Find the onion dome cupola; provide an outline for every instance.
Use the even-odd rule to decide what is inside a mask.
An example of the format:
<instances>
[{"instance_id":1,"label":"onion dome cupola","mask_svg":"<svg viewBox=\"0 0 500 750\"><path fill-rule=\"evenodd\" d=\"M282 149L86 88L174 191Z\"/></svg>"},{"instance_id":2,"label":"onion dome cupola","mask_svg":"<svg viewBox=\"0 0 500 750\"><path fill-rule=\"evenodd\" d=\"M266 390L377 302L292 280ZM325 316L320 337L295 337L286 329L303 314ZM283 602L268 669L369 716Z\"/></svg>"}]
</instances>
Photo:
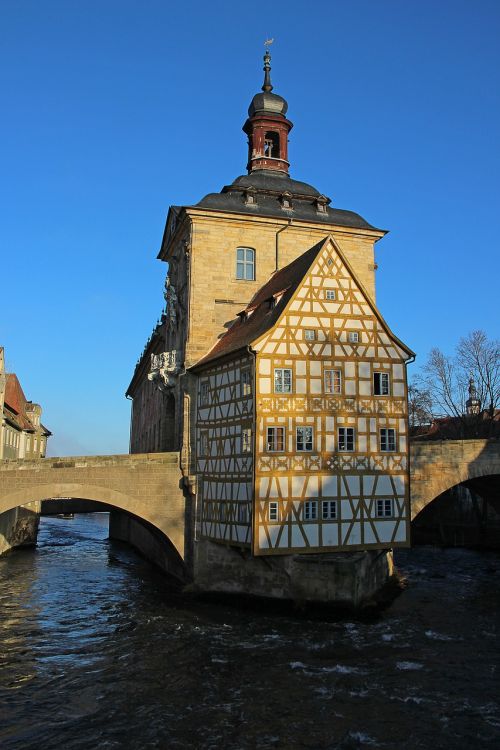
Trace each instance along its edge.
<instances>
[{"instance_id":1,"label":"onion dome cupola","mask_svg":"<svg viewBox=\"0 0 500 750\"><path fill-rule=\"evenodd\" d=\"M248 118L243 127L243 131L248 135L248 144L249 148L247 169L249 173L259 170L271 170L287 174L289 166L288 157L288 134L294 125L285 117L288 105L284 98L273 93L270 75L271 68L270 64L271 58L269 51L265 52L264 59L264 82L261 93L256 94L253 98L248 111Z\"/></svg>"}]
</instances>

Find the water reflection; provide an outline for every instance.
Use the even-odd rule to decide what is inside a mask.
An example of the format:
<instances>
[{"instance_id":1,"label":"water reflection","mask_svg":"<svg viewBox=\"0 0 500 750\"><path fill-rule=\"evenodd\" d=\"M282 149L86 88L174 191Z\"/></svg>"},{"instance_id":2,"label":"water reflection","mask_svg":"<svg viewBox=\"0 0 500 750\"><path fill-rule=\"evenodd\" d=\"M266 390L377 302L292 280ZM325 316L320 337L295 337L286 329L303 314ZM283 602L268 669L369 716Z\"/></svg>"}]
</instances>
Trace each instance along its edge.
<instances>
[{"instance_id":1,"label":"water reflection","mask_svg":"<svg viewBox=\"0 0 500 750\"><path fill-rule=\"evenodd\" d=\"M0 560L0 688L1 704L0 743L3 748L131 748L226 748L235 750L317 748L454 748L498 747L500 742L500 711L498 697L498 605L500 589L500 562L497 554L423 548L398 553L399 564L408 577L408 588L394 604L371 622L293 616L193 601L184 597L130 549L107 541L107 517L101 513L67 519L46 518L42 520L39 549L14 552Z\"/></svg>"}]
</instances>

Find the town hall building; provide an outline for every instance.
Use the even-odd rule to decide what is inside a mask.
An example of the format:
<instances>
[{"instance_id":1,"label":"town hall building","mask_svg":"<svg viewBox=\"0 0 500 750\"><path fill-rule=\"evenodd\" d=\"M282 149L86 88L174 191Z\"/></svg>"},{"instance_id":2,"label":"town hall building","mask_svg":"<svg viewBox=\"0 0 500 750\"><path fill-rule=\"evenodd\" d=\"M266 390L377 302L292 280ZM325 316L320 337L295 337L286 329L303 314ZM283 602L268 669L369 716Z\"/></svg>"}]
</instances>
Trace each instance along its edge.
<instances>
[{"instance_id":1,"label":"town hall building","mask_svg":"<svg viewBox=\"0 0 500 750\"><path fill-rule=\"evenodd\" d=\"M215 560L223 580L234 561L268 559L268 566L290 570L299 558L340 560L334 555L366 551L364 561L376 559L375 551L409 544L409 487L406 365L415 354L394 335L376 306L374 245L387 233L371 225L357 213L332 206L330 199L311 185L290 178L288 144L292 123L287 117L287 101L272 91L269 52L265 52L263 91L253 97L243 129L248 138L247 174L191 206L171 206L158 258L169 264L164 294L167 305L139 360L127 394L132 399L131 452L179 450L186 492L190 496L198 557Z\"/></svg>"}]
</instances>

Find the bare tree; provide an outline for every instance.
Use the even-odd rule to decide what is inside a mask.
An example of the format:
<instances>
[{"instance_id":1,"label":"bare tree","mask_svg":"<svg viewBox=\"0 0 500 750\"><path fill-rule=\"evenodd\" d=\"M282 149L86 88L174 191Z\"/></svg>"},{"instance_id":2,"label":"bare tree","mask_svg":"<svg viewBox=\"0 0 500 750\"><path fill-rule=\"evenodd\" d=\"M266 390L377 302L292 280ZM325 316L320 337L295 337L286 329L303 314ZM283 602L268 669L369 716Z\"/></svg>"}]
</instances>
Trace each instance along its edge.
<instances>
[{"instance_id":1,"label":"bare tree","mask_svg":"<svg viewBox=\"0 0 500 750\"><path fill-rule=\"evenodd\" d=\"M425 388L419 388L416 384L412 383L408 387L408 407L410 427L413 431L428 425L432 422L433 417L432 408L432 399L430 393Z\"/></svg>"},{"instance_id":2,"label":"bare tree","mask_svg":"<svg viewBox=\"0 0 500 750\"><path fill-rule=\"evenodd\" d=\"M457 349L457 357L461 365L462 370L469 373L469 377L473 379L482 410L486 410L490 419L494 417L496 409L500 407L500 340L489 340L483 330L476 330L460 340Z\"/></svg>"},{"instance_id":3,"label":"bare tree","mask_svg":"<svg viewBox=\"0 0 500 750\"><path fill-rule=\"evenodd\" d=\"M419 389L425 391L431 399L433 411L455 418L462 437L472 437L482 433L490 435L493 419L500 404L500 342L496 340L489 340L484 331L477 330L460 340L454 356L447 356L437 348L432 349L420 375L416 379Z\"/></svg>"}]
</instances>

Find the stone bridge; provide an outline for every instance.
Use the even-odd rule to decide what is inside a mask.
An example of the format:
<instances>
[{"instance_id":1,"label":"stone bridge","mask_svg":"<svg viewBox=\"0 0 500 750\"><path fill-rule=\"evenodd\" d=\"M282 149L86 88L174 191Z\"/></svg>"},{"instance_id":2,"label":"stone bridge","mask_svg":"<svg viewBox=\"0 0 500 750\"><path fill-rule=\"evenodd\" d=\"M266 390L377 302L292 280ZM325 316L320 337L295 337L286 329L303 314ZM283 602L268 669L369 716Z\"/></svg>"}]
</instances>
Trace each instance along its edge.
<instances>
[{"instance_id":1,"label":"stone bridge","mask_svg":"<svg viewBox=\"0 0 500 750\"><path fill-rule=\"evenodd\" d=\"M412 442L410 452L411 496L411 514L412 520L430 503L445 491L458 484L464 484L481 496L500 512L500 439L469 439L467 440L421 441Z\"/></svg>"},{"instance_id":2,"label":"stone bridge","mask_svg":"<svg viewBox=\"0 0 500 750\"><path fill-rule=\"evenodd\" d=\"M0 514L18 506L50 498L73 498L79 500L93 500L108 506L106 510L116 510L128 515L116 514L115 522L117 533L109 535L131 541L131 524L138 520L133 529L134 535L146 534L148 529L163 542L163 546L171 549L169 564L162 566L179 575L184 563L188 546L186 542L186 499L183 492L178 452L122 455L53 458L30 460L5 460L0 462ZM155 546L151 534L146 544Z\"/></svg>"}]
</instances>

